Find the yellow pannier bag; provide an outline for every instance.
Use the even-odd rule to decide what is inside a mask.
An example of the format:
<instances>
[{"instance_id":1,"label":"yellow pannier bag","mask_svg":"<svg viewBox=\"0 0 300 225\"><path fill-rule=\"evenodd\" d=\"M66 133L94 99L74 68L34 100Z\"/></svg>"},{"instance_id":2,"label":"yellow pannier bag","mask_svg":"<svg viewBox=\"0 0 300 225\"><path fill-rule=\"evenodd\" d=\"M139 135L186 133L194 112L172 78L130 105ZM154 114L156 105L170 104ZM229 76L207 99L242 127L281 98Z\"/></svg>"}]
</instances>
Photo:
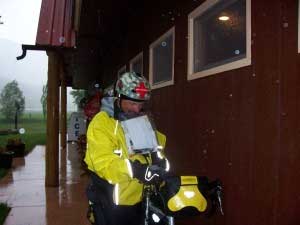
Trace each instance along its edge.
<instances>
[{"instance_id":1,"label":"yellow pannier bag","mask_svg":"<svg viewBox=\"0 0 300 225\"><path fill-rule=\"evenodd\" d=\"M206 179L203 179L203 184L201 184L201 179L196 176L174 176L169 178L165 180L165 185L162 186L161 191L162 195L164 199L166 210L167 208L167 214L174 216L188 216L197 215L203 212L207 209L207 201L205 197L205 188L207 181Z\"/></svg>"}]
</instances>

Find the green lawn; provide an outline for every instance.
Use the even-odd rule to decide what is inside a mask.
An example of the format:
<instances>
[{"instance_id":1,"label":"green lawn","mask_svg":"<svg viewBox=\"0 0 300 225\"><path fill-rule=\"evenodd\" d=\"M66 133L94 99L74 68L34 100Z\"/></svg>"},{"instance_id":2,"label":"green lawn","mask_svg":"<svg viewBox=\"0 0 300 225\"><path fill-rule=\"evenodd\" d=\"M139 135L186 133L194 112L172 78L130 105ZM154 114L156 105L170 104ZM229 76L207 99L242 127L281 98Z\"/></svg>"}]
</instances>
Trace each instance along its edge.
<instances>
[{"instance_id":1,"label":"green lawn","mask_svg":"<svg viewBox=\"0 0 300 225\"><path fill-rule=\"evenodd\" d=\"M5 219L8 214L10 210L10 208L7 204L3 203L0 203L0 225L2 225L4 223Z\"/></svg>"},{"instance_id":2,"label":"green lawn","mask_svg":"<svg viewBox=\"0 0 300 225\"><path fill-rule=\"evenodd\" d=\"M6 175L7 171L7 169L1 168L0 169L0 179Z\"/></svg>"},{"instance_id":3,"label":"green lawn","mask_svg":"<svg viewBox=\"0 0 300 225\"><path fill-rule=\"evenodd\" d=\"M7 216L10 209L10 208L7 204L3 203L0 203L0 225L2 225L3 224L6 217ZM7 171L7 169L0 168L0 179L6 175Z\"/></svg>"},{"instance_id":4,"label":"green lawn","mask_svg":"<svg viewBox=\"0 0 300 225\"><path fill-rule=\"evenodd\" d=\"M2 225L3 224L6 217L10 209L10 207L9 207L4 203L0 203L0 225ZM0 179L6 175L7 171L7 169L0 168Z\"/></svg>"},{"instance_id":5,"label":"green lawn","mask_svg":"<svg viewBox=\"0 0 300 225\"><path fill-rule=\"evenodd\" d=\"M19 119L18 128L25 128L26 131L25 134L21 134L1 135L0 138L0 146L5 147L7 142L7 139L12 138L21 138L25 144L26 148L26 152L28 152L32 150L35 146L36 145L45 145L46 141L46 121L43 116L44 115L40 112L34 112L30 113L25 114ZM5 119L1 114L0 116L0 128L1 130L6 129L13 129L14 127L14 121L9 121Z\"/></svg>"}]
</instances>

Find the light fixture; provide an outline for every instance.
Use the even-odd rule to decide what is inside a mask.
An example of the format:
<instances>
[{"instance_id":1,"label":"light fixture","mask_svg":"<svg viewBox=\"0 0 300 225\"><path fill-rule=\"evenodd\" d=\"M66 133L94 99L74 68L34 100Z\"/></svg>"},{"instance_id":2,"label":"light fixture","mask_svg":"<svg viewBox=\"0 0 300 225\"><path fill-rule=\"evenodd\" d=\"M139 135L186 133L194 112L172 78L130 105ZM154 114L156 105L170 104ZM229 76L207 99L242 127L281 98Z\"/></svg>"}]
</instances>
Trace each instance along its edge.
<instances>
[{"instance_id":1,"label":"light fixture","mask_svg":"<svg viewBox=\"0 0 300 225\"><path fill-rule=\"evenodd\" d=\"M221 21L228 21L229 19L229 17L227 16L220 16L218 19Z\"/></svg>"}]
</instances>

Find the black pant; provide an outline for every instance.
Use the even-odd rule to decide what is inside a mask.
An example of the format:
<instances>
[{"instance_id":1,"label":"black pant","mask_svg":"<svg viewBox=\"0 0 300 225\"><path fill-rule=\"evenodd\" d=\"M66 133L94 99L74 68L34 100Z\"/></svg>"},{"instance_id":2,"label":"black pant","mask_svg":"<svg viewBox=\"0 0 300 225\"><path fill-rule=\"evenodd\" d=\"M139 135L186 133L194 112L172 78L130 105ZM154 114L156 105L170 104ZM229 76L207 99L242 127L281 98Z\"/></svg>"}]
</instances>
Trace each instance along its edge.
<instances>
[{"instance_id":1,"label":"black pant","mask_svg":"<svg viewBox=\"0 0 300 225\"><path fill-rule=\"evenodd\" d=\"M133 206L118 206L114 204L112 196L113 192L113 186L104 180L100 178L97 175L93 174L91 176L91 183L87 189L87 196L90 202L92 202L92 206L95 219L95 225L138 225L142 224L143 213L141 203L137 204Z\"/></svg>"},{"instance_id":2,"label":"black pant","mask_svg":"<svg viewBox=\"0 0 300 225\"><path fill-rule=\"evenodd\" d=\"M113 225L141 225L142 223L142 216L143 214L141 209L140 204L136 204L138 205L130 206L116 206L112 209L111 218L112 221L111 221Z\"/></svg>"},{"instance_id":3,"label":"black pant","mask_svg":"<svg viewBox=\"0 0 300 225\"><path fill-rule=\"evenodd\" d=\"M140 204L133 206L116 206L113 208L103 208L103 206L102 205L98 203L94 203L92 206L95 220L95 225L141 225L142 223L142 214Z\"/></svg>"}]
</instances>

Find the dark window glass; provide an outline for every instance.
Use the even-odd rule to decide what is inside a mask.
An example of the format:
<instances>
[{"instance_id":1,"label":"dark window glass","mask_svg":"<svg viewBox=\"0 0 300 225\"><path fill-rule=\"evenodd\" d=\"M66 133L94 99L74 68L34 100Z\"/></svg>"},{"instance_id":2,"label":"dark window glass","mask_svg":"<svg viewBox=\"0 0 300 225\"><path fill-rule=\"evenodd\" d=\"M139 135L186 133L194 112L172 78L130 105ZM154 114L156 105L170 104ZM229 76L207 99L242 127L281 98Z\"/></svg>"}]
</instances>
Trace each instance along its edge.
<instances>
[{"instance_id":1,"label":"dark window glass","mask_svg":"<svg viewBox=\"0 0 300 225\"><path fill-rule=\"evenodd\" d=\"M202 14L194 19L194 72L198 72L238 60L246 57L246 0L223 0L218 3Z\"/></svg>"},{"instance_id":2,"label":"dark window glass","mask_svg":"<svg viewBox=\"0 0 300 225\"><path fill-rule=\"evenodd\" d=\"M143 72L143 62L142 57L139 57L137 60L132 63L132 71L136 72L137 73L142 74Z\"/></svg>"},{"instance_id":3,"label":"dark window glass","mask_svg":"<svg viewBox=\"0 0 300 225\"><path fill-rule=\"evenodd\" d=\"M153 84L159 84L159 83L172 80L173 57L173 34L167 37L157 45L153 48Z\"/></svg>"}]
</instances>

